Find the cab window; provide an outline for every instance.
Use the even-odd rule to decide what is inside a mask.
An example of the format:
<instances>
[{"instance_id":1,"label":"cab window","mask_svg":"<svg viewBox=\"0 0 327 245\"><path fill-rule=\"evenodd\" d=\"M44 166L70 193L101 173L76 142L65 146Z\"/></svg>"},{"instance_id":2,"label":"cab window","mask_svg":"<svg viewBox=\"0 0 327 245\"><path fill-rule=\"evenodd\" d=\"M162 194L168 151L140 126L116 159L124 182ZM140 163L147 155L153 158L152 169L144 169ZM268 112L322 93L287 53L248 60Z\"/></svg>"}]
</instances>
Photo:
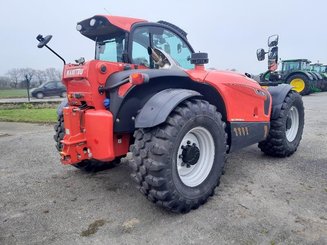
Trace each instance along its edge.
<instances>
[{"instance_id":1,"label":"cab window","mask_svg":"<svg viewBox=\"0 0 327 245\"><path fill-rule=\"evenodd\" d=\"M96 44L96 59L99 60L113 62L123 62L123 55L125 47L125 34L123 33L116 33L115 36L102 41L98 41Z\"/></svg>"},{"instance_id":2,"label":"cab window","mask_svg":"<svg viewBox=\"0 0 327 245\"><path fill-rule=\"evenodd\" d=\"M193 65L190 63L191 51L185 42L178 36L172 32L164 29L162 33L154 34L153 35L153 47L160 49L167 53L175 60L177 64L185 69L192 69Z\"/></svg>"},{"instance_id":3,"label":"cab window","mask_svg":"<svg viewBox=\"0 0 327 245\"><path fill-rule=\"evenodd\" d=\"M150 68L155 68L152 60L148 53L148 47L156 48L162 50L173 58L178 65L185 69L192 69L193 65L190 63L190 59L192 52L186 42L176 34L168 30L161 27L148 26L136 28L133 34L132 41L132 45L131 60L133 64L143 65Z\"/></svg>"},{"instance_id":4,"label":"cab window","mask_svg":"<svg viewBox=\"0 0 327 245\"><path fill-rule=\"evenodd\" d=\"M132 63L135 64L142 65L148 67L150 67L150 58L148 52L148 48L150 45L150 41L148 28L138 28L134 33L133 37L132 48Z\"/></svg>"}]
</instances>

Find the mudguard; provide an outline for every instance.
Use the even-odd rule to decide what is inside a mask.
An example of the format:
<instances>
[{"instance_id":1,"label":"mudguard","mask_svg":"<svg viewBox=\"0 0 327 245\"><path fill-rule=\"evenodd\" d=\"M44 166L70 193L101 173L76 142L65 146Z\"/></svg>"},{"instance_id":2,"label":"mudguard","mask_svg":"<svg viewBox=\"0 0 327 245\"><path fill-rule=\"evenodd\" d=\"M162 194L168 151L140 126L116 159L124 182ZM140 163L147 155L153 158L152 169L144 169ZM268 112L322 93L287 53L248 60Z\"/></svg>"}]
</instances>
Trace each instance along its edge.
<instances>
[{"instance_id":1,"label":"mudguard","mask_svg":"<svg viewBox=\"0 0 327 245\"><path fill-rule=\"evenodd\" d=\"M272 97L272 106L271 119L275 119L279 116L282 105L288 93L292 90L292 86L291 86L287 84L281 84L281 85L273 87L269 87L268 90Z\"/></svg>"},{"instance_id":2,"label":"mudguard","mask_svg":"<svg viewBox=\"0 0 327 245\"><path fill-rule=\"evenodd\" d=\"M57 114L58 116L62 116L63 114L63 108L67 106L68 106L68 102L67 98L65 98L58 107L57 110Z\"/></svg>"},{"instance_id":3,"label":"mudguard","mask_svg":"<svg viewBox=\"0 0 327 245\"><path fill-rule=\"evenodd\" d=\"M168 89L161 91L150 98L143 107L137 116L135 122L135 128L148 128L156 126L164 122L175 107L183 101L189 98L194 97L201 97L202 95L196 91L184 89Z\"/></svg>"},{"instance_id":4,"label":"mudguard","mask_svg":"<svg viewBox=\"0 0 327 245\"><path fill-rule=\"evenodd\" d=\"M309 72L305 71L303 71L299 70L299 71L292 72L288 74L286 78L282 80L288 81L286 80L290 79L288 78L296 74L300 74L304 75L310 79L311 80L315 80L314 76Z\"/></svg>"}]
</instances>

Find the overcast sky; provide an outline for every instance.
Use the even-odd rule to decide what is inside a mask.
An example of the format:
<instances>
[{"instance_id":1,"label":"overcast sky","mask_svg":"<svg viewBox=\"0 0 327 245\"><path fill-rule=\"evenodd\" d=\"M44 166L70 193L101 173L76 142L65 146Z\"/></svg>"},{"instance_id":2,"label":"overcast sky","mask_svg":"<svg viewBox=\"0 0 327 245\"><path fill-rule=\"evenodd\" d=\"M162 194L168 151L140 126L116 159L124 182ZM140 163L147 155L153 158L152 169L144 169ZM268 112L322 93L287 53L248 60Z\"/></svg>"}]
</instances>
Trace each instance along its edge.
<instances>
[{"instance_id":1,"label":"overcast sky","mask_svg":"<svg viewBox=\"0 0 327 245\"><path fill-rule=\"evenodd\" d=\"M189 40L196 51L208 52L210 61L208 67L214 67L220 69L229 69L234 68L241 72L258 73L267 69L267 63L256 61L256 49L261 47L267 48L267 36L278 33L280 37L280 55L281 59L300 58L307 58L314 62L319 61L327 64L327 0L277 0L273 1L265 0L170 0L160 1L140 0L136 1L70 0L43 1L39 0L1 0L0 19L0 76L12 68L30 67L36 69L43 69L50 67L62 68L61 61L45 49L38 49L35 37L40 33L44 35L52 34L54 36L49 45L64 57L66 61L71 62L80 57L84 57L88 60L93 58L94 52L94 43L78 33L75 28L77 22L97 14L108 14L141 18L151 21L166 20L179 26L187 32Z\"/></svg>"}]
</instances>

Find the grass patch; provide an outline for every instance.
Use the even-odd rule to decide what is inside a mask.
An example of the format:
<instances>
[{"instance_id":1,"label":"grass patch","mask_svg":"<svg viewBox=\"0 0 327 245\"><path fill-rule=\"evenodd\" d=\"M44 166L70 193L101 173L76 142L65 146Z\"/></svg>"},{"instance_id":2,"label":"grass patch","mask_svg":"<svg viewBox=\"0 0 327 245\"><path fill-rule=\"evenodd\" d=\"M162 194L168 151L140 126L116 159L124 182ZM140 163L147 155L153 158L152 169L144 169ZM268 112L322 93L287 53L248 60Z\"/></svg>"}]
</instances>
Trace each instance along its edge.
<instances>
[{"instance_id":1,"label":"grass patch","mask_svg":"<svg viewBox=\"0 0 327 245\"><path fill-rule=\"evenodd\" d=\"M17 122L41 123L54 123L58 120L57 119L56 109L52 108L45 108L37 109L31 108L29 109L0 109L0 121Z\"/></svg>"},{"instance_id":2,"label":"grass patch","mask_svg":"<svg viewBox=\"0 0 327 245\"><path fill-rule=\"evenodd\" d=\"M13 102L9 103L0 103L0 110L5 109L35 109L52 108L57 108L60 103L61 102L46 102L42 103L38 102L36 103L32 102L28 103L18 103Z\"/></svg>"},{"instance_id":3,"label":"grass patch","mask_svg":"<svg viewBox=\"0 0 327 245\"><path fill-rule=\"evenodd\" d=\"M13 98L26 98L27 96L27 90L25 89L3 89L5 90L0 90L0 99Z\"/></svg>"}]
</instances>

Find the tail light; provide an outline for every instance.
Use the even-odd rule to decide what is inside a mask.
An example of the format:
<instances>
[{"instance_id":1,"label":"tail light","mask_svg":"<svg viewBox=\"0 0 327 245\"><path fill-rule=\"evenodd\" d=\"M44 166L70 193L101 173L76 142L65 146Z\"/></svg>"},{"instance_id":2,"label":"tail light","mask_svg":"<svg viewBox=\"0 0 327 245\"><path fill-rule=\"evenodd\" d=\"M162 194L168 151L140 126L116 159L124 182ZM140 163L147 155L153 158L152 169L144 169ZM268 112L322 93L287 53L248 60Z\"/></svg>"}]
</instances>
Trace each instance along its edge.
<instances>
[{"instance_id":1,"label":"tail light","mask_svg":"<svg viewBox=\"0 0 327 245\"><path fill-rule=\"evenodd\" d=\"M147 75L140 73L134 73L130 75L129 80L131 84L136 85L140 85L144 83L148 82L149 79Z\"/></svg>"}]
</instances>

